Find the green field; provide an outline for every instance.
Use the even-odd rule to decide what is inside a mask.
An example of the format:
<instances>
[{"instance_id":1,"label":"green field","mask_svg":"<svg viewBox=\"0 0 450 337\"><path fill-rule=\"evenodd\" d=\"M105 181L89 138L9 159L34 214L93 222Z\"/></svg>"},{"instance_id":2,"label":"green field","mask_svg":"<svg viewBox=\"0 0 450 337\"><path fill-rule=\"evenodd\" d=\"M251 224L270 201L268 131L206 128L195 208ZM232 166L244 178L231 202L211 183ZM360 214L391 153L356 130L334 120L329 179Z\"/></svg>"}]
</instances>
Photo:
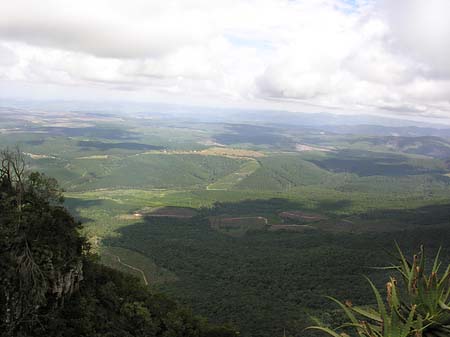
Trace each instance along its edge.
<instances>
[{"instance_id":1,"label":"green field","mask_svg":"<svg viewBox=\"0 0 450 337\"><path fill-rule=\"evenodd\" d=\"M260 167L259 162L253 159L245 163L237 170L219 179L215 182L207 186L207 190L226 190L233 189L237 185L243 180L255 173Z\"/></svg>"},{"instance_id":2,"label":"green field","mask_svg":"<svg viewBox=\"0 0 450 337\"><path fill-rule=\"evenodd\" d=\"M62 121L58 116L24 115L0 124L0 143L2 147L19 145L24 152L31 170L38 170L58 179L65 191L66 205L83 224L83 230L104 264L134 275L149 286L164 291L214 321L233 324L239 328L243 336L281 336L285 330L292 336L310 336L302 329L311 323L310 315L328 322L336 320L334 309L323 297L328 294L366 304L371 299L362 275L369 275L379 282L383 274L368 267L386 265L395 239L409 251L423 243L432 251L441 245L449 249L450 219L450 167L447 154L450 144L446 139L435 137L382 137L353 134L336 134L326 131L254 124L203 123L183 117L166 120L140 118L136 116L94 115L87 113L73 113L73 121L82 118L83 123ZM288 212L297 216L285 217Z\"/></svg>"}]
</instances>

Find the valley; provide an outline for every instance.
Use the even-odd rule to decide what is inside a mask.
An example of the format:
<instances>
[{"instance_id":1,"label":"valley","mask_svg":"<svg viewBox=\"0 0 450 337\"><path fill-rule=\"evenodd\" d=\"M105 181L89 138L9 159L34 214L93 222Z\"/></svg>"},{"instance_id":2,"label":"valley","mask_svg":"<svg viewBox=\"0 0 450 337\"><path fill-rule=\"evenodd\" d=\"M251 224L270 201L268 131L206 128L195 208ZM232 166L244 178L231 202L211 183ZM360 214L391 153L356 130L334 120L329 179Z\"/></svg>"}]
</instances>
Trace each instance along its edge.
<instances>
[{"instance_id":1,"label":"valley","mask_svg":"<svg viewBox=\"0 0 450 337\"><path fill-rule=\"evenodd\" d=\"M2 147L18 145L26 156L30 168L56 178L65 190L65 204L83 224L83 231L104 264L134 275L150 287L163 291L215 322L232 324L238 328L243 336L281 336L285 330L293 336L310 336L302 330L309 325L313 316L328 323L340 320L323 295L354 299L363 303L372 300L362 275L368 275L377 282L384 280L382 272L371 267L388 265L395 240L408 251L423 242L431 252L443 246L449 259L450 215L450 132L435 129L436 136L424 136L421 128L364 127L283 125L268 121L252 120L248 115L227 124L218 118L205 122L183 113L165 116L140 113L125 115L112 112L76 112L66 113L4 108L0 120L0 143Z\"/></svg>"}]
</instances>

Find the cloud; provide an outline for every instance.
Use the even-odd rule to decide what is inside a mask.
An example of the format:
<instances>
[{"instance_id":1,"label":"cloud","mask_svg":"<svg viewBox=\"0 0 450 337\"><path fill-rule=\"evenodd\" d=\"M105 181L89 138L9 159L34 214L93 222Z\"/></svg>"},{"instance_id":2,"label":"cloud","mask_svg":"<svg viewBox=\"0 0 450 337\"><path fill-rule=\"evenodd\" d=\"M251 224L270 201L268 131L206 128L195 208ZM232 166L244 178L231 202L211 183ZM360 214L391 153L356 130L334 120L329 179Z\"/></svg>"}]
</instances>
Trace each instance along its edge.
<instances>
[{"instance_id":1,"label":"cloud","mask_svg":"<svg viewBox=\"0 0 450 337\"><path fill-rule=\"evenodd\" d=\"M278 55L257 80L261 97L268 96L273 98L305 101L328 106L334 106L343 110L350 108L362 109L373 108L399 114L428 115L433 114L449 116L450 91L447 72L450 62L448 44L450 40L450 25L445 17L449 4L444 1L405 1L399 0L367 3L351 14L338 10L334 7L316 7L306 16L317 19L296 30L296 37L279 49ZM326 23L318 18L326 18Z\"/></svg>"},{"instance_id":2,"label":"cloud","mask_svg":"<svg viewBox=\"0 0 450 337\"><path fill-rule=\"evenodd\" d=\"M391 42L394 52L404 53L418 62L423 63L429 72L428 76L439 77L450 77L450 59L448 56L450 53L450 22L447 15L450 11L450 2L445 0L401 0L391 1L383 0L378 7L379 14L385 19L391 30Z\"/></svg>"},{"instance_id":3,"label":"cloud","mask_svg":"<svg viewBox=\"0 0 450 337\"><path fill-rule=\"evenodd\" d=\"M17 55L9 48L0 44L0 67L9 67L13 66L18 63L19 59Z\"/></svg>"},{"instance_id":4,"label":"cloud","mask_svg":"<svg viewBox=\"0 0 450 337\"><path fill-rule=\"evenodd\" d=\"M124 6L125 2L116 0L85 1L49 0L19 0L12 2L4 1L0 6L2 17L0 21L0 36L7 40L17 40L40 46L58 48L91 54L98 57L117 58L131 58L157 56L172 51L180 46L203 42L213 30L208 27L211 23L208 19L204 17L205 13L195 11L188 8L184 11L176 5L164 7L158 5L156 1L148 1L134 0L129 2L130 5Z\"/></svg>"},{"instance_id":5,"label":"cloud","mask_svg":"<svg viewBox=\"0 0 450 337\"><path fill-rule=\"evenodd\" d=\"M0 77L3 83L28 83L41 84L97 90L102 100L109 95L144 99L156 96L164 100L203 101L224 106L231 104L245 106L253 104L271 107L277 102L289 104L291 109L305 110L312 106L330 108L344 113L348 111L379 111L390 114L450 116L450 24L446 16L450 8L449 0L359 0L355 1L333 0L171 0L164 1L148 0L78 0L17 0L0 2Z\"/></svg>"}]
</instances>

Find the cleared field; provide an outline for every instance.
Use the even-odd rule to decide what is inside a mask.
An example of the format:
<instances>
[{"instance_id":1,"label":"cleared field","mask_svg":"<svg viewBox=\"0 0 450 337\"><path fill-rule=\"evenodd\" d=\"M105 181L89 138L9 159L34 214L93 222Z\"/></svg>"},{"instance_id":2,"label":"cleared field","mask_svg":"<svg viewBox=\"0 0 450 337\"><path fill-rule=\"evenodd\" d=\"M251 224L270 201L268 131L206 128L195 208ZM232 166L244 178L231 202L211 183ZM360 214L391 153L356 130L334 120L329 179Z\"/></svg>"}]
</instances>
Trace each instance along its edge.
<instances>
[{"instance_id":1,"label":"cleared field","mask_svg":"<svg viewBox=\"0 0 450 337\"><path fill-rule=\"evenodd\" d=\"M260 158L266 156L266 154L260 151L256 151L244 149L240 149L228 147L212 147L202 150L191 150L187 151L183 150L153 150L140 153L135 155L136 156L149 155L153 154L176 155L194 155L215 156L231 158L237 159L241 159Z\"/></svg>"},{"instance_id":2,"label":"cleared field","mask_svg":"<svg viewBox=\"0 0 450 337\"><path fill-rule=\"evenodd\" d=\"M209 217L209 221L212 228L220 232L228 235L237 236L241 236L251 230L265 230L268 224L268 219L264 217L260 216L252 217L230 217L216 216L214 217Z\"/></svg>"},{"instance_id":3,"label":"cleared field","mask_svg":"<svg viewBox=\"0 0 450 337\"><path fill-rule=\"evenodd\" d=\"M79 157L75 159L94 159L92 160L97 159L107 159L111 157L108 155L93 155L91 156Z\"/></svg>"},{"instance_id":4,"label":"cleared field","mask_svg":"<svg viewBox=\"0 0 450 337\"><path fill-rule=\"evenodd\" d=\"M280 217L289 219L305 221L310 222L325 220L326 218L327 217L318 214L306 213L302 211L284 211L279 214Z\"/></svg>"},{"instance_id":5,"label":"cleared field","mask_svg":"<svg viewBox=\"0 0 450 337\"><path fill-rule=\"evenodd\" d=\"M302 152L313 151L326 152L330 152L334 150L334 148L324 147L314 146L303 144L296 144L296 146L295 147L297 151Z\"/></svg>"},{"instance_id":6,"label":"cleared field","mask_svg":"<svg viewBox=\"0 0 450 337\"><path fill-rule=\"evenodd\" d=\"M200 152L207 155L215 155L228 157L243 158L260 158L265 156L264 152L243 149L239 149L228 147L213 147L202 151Z\"/></svg>"},{"instance_id":7,"label":"cleared field","mask_svg":"<svg viewBox=\"0 0 450 337\"><path fill-rule=\"evenodd\" d=\"M48 155L41 154L25 153L23 153L27 156L28 156L33 159L55 159L56 157Z\"/></svg>"},{"instance_id":8,"label":"cleared field","mask_svg":"<svg viewBox=\"0 0 450 337\"><path fill-rule=\"evenodd\" d=\"M116 216L117 219L122 220L137 220L142 218L144 216L140 213L134 213L132 214L123 214Z\"/></svg>"},{"instance_id":9,"label":"cleared field","mask_svg":"<svg viewBox=\"0 0 450 337\"><path fill-rule=\"evenodd\" d=\"M257 160L250 160L241 166L239 170L230 174L207 186L207 190L227 190L232 188L236 185L241 181L252 174L261 167Z\"/></svg>"},{"instance_id":10,"label":"cleared field","mask_svg":"<svg viewBox=\"0 0 450 337\"><path fill-rule=\"evenodd\" d=\"M191 218L197 214L197 212L193 209L189 208L171 207L162 207L158 208L149 210L142 210L142 212L137 214L142 214L143 216L150 217L160 217L183 218Z\"/></svg>"},{"instance_id":11,"label":"cleared field","mask_svg":"<svg viewBox=\"0 0 450 337\"><path fill-rule=\"evenodd\" d=\"M280 224L270 225L269 231L276 231L283 230L292 231L299 232L297 231L302 231L310 229L315 229L315 227L308 225L294 225Z\"/></svg>"}]
</instances>

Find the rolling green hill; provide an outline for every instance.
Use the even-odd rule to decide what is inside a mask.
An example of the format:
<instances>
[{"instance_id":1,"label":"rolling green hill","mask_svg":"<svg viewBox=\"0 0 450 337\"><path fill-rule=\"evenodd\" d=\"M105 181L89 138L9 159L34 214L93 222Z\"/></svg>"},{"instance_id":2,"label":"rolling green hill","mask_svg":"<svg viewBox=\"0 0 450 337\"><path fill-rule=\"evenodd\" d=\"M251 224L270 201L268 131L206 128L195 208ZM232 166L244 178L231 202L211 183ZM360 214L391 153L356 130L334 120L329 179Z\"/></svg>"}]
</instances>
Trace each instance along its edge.
<instances>
[{"instance_id":1,"label":"rolling green hill","mask_svg":"<svg viewBox=\"0 0 450 337\"><path fill-rule=\"evenodd\" d=\"M120 188L183 188L208 185L238 170L243 165L243 160L224 157L189 154L183 155L149 154L139 154L127 156L120 156L97 154L93 155L78 157L68 160L57 158L45 158L33 160L32 165L38 169L61 180L65 189L75 191L108 188L112 186Z\"/></svg>"},{"instance_id":2,"label":"rolling green hill","mask_svg":"<svg viewBox=\"0 0 450 337\"><path fill-rule=\"evenodd\" d=\"M262 190L285 191L291 188L299 186L330 184L330 185L337 184L344 178L342 175L334 174L318 167L313 163L303 160L299 155L276 155L265 158L258 159L260 166L254 173L237 184L237 188L256 190Z\"/></svg>"},{"instance_id":3,"label":"rolling green hill","mask_svg":"<svg viewBox=\"0 0 450 337\"><path fill-rule=\"evenodd\" d=\"M4 146L20 145L30 167L58 179L65 190L65 204L83 224L82 232L88 236L93 251L100 254L102 263L138 277L142 283L145 276L152 291L163 291L217 323L230 323L239 327L243 337L282 336L286 328L286 335L300 337L317 336L302 329L311 324L310 315L332 324L339 320L333 308L327 307L323 295L355 299L362 303L370 301L362 274L381 280L380 273L369 268L390 263L388 253L395 238L411 251L422 242L433 251L441 244L448 250L450 190L448 140L437 137L384 136L391 130L378 130L380 137L357 134L358 128L304 127L254 122L230 123L197 121L186 116L174 118L122 116L120 120L113 114L73 113L71 122L57 114L41 116L34 112L20 118L0 121L0 143ZM99 281L103 292L108 285Z\"/></svg>"}]
</instances>

